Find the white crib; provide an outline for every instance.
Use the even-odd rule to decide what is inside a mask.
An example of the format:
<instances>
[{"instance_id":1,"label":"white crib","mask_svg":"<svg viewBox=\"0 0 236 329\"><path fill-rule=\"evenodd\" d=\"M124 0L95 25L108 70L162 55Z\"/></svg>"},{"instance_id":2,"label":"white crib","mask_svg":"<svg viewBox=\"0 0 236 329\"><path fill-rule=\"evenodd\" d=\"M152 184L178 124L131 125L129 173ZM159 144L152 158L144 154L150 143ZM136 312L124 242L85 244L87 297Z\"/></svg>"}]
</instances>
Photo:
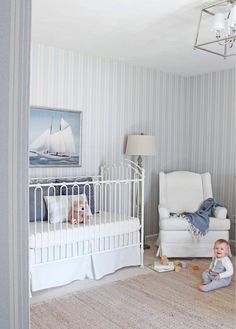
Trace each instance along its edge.
<instances>
[{"instance_id":1,"label":"white crib","mask_svg":"<svg viewBox=\"0 0 236 329\"><path fill-rule=\"evenodd\" d=\"M29 256L31 292L66 284L76 280L82 280L86 278L98 279L121 268L128 266L143 266L143 228L144 188L144 171L131 161L126 161L118 166L102 167L101 175L97 177L78 177L31 179L29 190L30 203L29 220Z\"/></svg>"}]
</instances>

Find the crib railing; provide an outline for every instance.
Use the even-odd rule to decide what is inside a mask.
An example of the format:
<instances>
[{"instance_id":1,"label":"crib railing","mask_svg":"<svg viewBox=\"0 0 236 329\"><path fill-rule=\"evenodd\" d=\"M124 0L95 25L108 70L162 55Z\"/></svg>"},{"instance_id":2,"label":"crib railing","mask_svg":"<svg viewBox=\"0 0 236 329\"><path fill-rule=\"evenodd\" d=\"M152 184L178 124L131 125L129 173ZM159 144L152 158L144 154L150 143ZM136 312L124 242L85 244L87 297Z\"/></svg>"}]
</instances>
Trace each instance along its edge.
<instances>
[{"instance_id":1,"label":"crib railing","mask_svg":"<svg viewBox=\"0 0 236 329\"><path fill-rule=\"evenodd\" d=\"M137 245L140 245L140 253L141 265L143 265L143 218L144 196L144 171L132 162L128 161L118 166L102 167L100 176L86 177L75 177L32 179L29 186L30 206L29 214L30 230L29 244L31 256L31 265L35 266L42 263L58 261L68 258L79 257Z\"/></svg>"}]
</instances>

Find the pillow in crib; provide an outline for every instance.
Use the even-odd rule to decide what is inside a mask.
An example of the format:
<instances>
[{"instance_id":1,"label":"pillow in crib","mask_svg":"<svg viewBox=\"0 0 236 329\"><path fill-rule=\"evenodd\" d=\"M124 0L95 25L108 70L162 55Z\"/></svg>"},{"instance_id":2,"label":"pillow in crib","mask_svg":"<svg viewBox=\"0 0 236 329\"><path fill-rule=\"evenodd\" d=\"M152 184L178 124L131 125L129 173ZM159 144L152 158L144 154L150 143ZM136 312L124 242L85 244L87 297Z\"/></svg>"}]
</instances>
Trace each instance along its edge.
<instances>
[{"instance_id":1,"label":"pillow in crib","mask_svg":"<svg viewBox=\"0 0 236 329\"><path fill-rule=\"evenodd\" d=\"M73 195L71 194L77 195L86 194L87 200L92 214L96 213L95 212L94 191L94 187L93 183L88 183L93 181L91 177L84 177L86 178L81 178L75 181L71 181L71 179L69 178L57 179L56 182L59 183L68 183L70 184L66 186L60 185L62 186L58 186L58 193L64 195L68 194L69 195ZM76 184L76 183L81 183L77 185Z\"/></svg>"},{"instance_id":2,"label":"pillow in crib","mask_svg":"<svg viewBox=\"0 0 236 329\"><path fill-rule=\"evenodd\" d=\"M48 221L52 224L60 223L62 222L66 222L67 217L68 219L69 210L71 206L72 201L70 196L45 196L44 199L46 204L48 215Z\"/></svg>"},{"instance_id":3,"label":"pillow in crib","mask_svg":"<svg viewBox=\"0 0 236 329\"><path fill-rule=\"evenodd\" d=\"M30 187L29 190L29 221L31 222L38 221L42 221L40 220L46 221L48 220L47 207L45 203L44 198L46 196L53 196L55 192L56 194L57 192L52 188L48 189L48 186L43 186L40 188ZM44 183L46 182L41 182Z\"/></svg>"},{"instance_id":4,"label":"pillow in crib","mask_svg":"<svg viewBox=\"0 0 236 329\"><path fill-rule=\"evenodd\" d=\"M64 222L69 221L69 213L71 210L72 206L72 202L75 202L78 198L78 196L60 195L58 196L48 196L44 197L45 202L47 207L48 217L49 222L52 224L60 223ZM85 200L87 203L86 196L84 197L83 195L79 197L86 199ZM88 216L92 213L87 210L88 212ZM87 205L88 208L85 209L89 209L89 206ZM70 214L71 218L73 217Z\"/></svg>"}]
</instances>

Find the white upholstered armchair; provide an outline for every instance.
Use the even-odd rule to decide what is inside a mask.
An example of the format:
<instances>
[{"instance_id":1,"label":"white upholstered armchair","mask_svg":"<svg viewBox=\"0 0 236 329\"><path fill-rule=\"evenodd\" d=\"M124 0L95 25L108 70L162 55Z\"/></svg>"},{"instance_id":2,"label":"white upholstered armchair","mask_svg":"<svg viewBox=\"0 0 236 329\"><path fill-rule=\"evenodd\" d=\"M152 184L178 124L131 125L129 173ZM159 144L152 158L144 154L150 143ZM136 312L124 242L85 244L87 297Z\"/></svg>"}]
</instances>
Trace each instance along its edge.
<instances>
[{"instance_id":1,"label":"white upholstered armchair","mask_svg":"<svg viewBox=\"0 0 236 329\"><path fill-rule=\"evenodd\" d=\"M169 257L211 257L213 254L213 246L215 241L220 238L228 240L229 238L230 220L226 218L227 212L226 208L222 207L215 207L215 217L210 217L209 230L205 236L196 239L189 230L189 224L186 218L175 216L184 212L193 212L197 211L204 200L212 197L211 177L209 173L199 174L186 171L176 171L166 174L160 171L159 178L159 234L157 243L158 245L157 255L165 255Z\"/></svg>"}]
</instances>

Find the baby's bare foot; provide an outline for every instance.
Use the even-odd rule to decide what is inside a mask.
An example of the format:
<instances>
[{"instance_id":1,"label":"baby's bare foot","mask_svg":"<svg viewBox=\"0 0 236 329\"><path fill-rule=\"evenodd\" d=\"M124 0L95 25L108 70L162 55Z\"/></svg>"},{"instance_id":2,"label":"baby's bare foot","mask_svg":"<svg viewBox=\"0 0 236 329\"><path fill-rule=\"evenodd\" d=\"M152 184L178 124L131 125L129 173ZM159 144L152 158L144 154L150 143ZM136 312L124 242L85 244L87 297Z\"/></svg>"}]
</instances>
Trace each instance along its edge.
<instances>
[{"instance_id":1,"label":"baby's bare foot","mask_svg":"<svg viewBox=\"0 0 236 329\"><path fill-rule=\"evenodd\" d=\"M200 291L203 291L203 284L201 283L199 284L197 285L199 286L197 286Z\"/></svg>"}]
</instances>

